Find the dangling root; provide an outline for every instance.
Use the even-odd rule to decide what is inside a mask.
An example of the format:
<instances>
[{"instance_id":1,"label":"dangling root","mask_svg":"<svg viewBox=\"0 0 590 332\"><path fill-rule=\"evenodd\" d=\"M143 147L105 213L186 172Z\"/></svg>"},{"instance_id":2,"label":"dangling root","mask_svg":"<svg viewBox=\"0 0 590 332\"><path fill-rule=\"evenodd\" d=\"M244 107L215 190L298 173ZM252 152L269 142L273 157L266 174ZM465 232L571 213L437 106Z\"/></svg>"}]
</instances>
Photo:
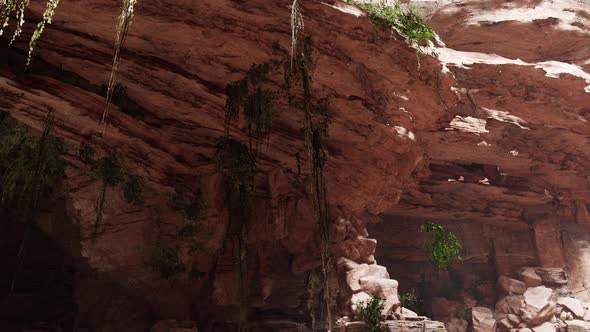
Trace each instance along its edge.
<instances>
[{"instance_id":1,"label":"dangling root","mask_svg":"<svg viewBox=\"0 0 590 332\"><path fill-rule=\"evenodd\" d=\"M32 36L29 45L29 51L26 64L27 68L30 64L31 60L33 51L36 44L38 40L41 36L44 30L46 24L51 24L53 16L58 5L60 0L48 0L45 11L43 15L43 19L38 23L37 27ZM24 21L24 7L18 16L22 19L21 26ZM20 34L20 31L16 31L12 41ZM27 3L28 6L28 0L22 1Z\"/></svg>"},{"instance_id":2,"label":"dangling root","mask_svg":"<svg viewBox=\"0 0 590 332\"><path fill-rule=\"evenodd\" d=\"M290 66L291 72L293 69L294 55L295 55L297 43L298 34L304 30L304 21L299 6L299 0L293 0L291 7L291 15L290 19L291 29L291 39L290 62Z\"/></svg>"},{"instance_id":3,"label":"dangling root","mask_svg":"<svg viewBox=\"0 0 590 332\"><path fill-rule=\"evenodd\" d=\"M121 49L127 36L129 26L131 25L134 11L134 6L138 0L123 0L122 10L118 21L115 38L113 62L110 75L102 118L100 123L103 125L103 133L106 127L106 121L108 114L108 109L112 98L115 85L117 72L119 64Z\"/></svg>"}]
</instances>

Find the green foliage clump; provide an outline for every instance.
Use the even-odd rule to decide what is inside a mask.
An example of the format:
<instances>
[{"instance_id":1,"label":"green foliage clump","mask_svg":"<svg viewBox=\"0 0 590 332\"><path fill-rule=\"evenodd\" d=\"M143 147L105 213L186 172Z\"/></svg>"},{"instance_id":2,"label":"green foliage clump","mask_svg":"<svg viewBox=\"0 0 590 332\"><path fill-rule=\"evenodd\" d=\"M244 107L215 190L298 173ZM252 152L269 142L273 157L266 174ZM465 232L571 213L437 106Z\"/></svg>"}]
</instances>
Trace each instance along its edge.
<instances>
[{"instance_id":1,"label":"green foliage clump","mask_svg":"<svg viewBox=\"0 0 590 332\"><path fill-rule=\"evenodd\" d=\"M361 318L365 323L367 332L384 332L384 330L380 323L382 322L382 318L381 313L384 308L384 302L381 298L373 296L370 301L365 302L361 302L358 304L359 308L358 310Z\"/></svg>"},{"instance_id":2,"label":"green foliage clump","mask_svg":"<svg viewBox=\"0 0 590 332\"><path fill-rule=\"evenodd\" d=\"M438 268L446 268L455 260L461 260L460 253L462 246L461 244L454 234L447 230L441 225L432 222L428 222L420 226L420 231L430 233L433 235L426 245L426 250L430 257L434 265Z\"/></svg>"},{"instance_id":3,"label":"green foliage clump","mask_svg":"<svg viewBox=\"0 0 590 332\"><path fill-rule=\"evenodd\" d=\"M399 2L395 2L393 5L383 1L376 3L364 3L353 0L348 0L347 2L357 6L368 14L373 23L381 27L389 27L394 29L412 41L418 43L431 41L435 36L434 32L412 8L404 10Z\"/></svg>"},{"instance_id":4,"label":"green foliage clump","mask_svg":"<svg viewBox=\"0 0 590 332\"><path fill-rule=\"evenodd\" d=\"M415 312L419 312L420 306L420 301L416 295L414 290L404 293L399 294L399 299L402 307L411 310Z\"/></svg>"},{"instance_id":5,"label":"green foliage clump","mask_svg":"<svg viewBox=\"0 0 590 332\"><path fill-rule=\"evenodd\" d=\"M258 139L265 138L269 138L272 116L275 112L275 96L271 91L264 89L260 86L266 79L267 76L275 66L275 62L267 62L262 64L253 64L247 73L245 78L237 82L231 83L226 86L226 92L227 98L225 108L225 127L226 135L229 135L229 128L232 122L238 120L240 111L243 110L248 126L250 138L254 137Z\"/></svg>"},{"instance_id":6,"label":"green foliage clump","mask_svg":"<svg viewBox=\"0 0 590 332\"><path fill-rule=\"evenodd\" d=\"M85 143L81 143L79 147L78 154L79 159L86 164L90 163L95 153L95 149L91 146Z\"/></svg>"},{"instance_id":7,"label":"green foliage clump","mask_svg":"<svg viewBox=\"0 0 590 332\"><path fill-rule=\"evenodd\" d=\"M128 203L136 205L142 205L145 201L143 194L145 186L143 179L136 175L130 175L126 180L123 187L123 191L125 199Z\"/></svg>"},{"instance_id":8,"label":"green foliage clump","mask_svg":"<svg viewBox=\"0 0 590 332\"><path fill-rule=\"evenodd\" d=\"M180 274L185 272L186 268L179 256L179 252L181 250L177 247L170 247L164 248L158 247L153 250L152 256L152 263L155 270L159 271L161 277L168 280L172 279L176 277Z\"/></svg>"}]
</instances>

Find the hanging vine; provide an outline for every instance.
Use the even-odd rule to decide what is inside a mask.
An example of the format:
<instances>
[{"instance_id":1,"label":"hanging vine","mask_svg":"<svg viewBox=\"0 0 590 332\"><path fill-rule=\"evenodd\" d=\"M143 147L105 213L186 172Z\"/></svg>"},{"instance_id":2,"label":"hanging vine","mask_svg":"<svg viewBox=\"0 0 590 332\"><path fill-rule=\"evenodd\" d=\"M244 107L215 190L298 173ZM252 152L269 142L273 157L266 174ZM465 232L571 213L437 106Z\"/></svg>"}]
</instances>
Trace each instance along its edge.
<instances>
[{"instance_id":1,"label":"hanging vine","mask_svg":"<svg viewBox=\"0 0 590 332\"><path fill-rule=\"evenodd\" d=\"M19 220L25 224L25 229L16 258L17 266L12 279L10 291L14 291L21 272L32 230L34 218L37 212L42 196L51 190L59 179L63 175L64 163L61 156L64 152L65 148L62 140L52 136L53 130L53 117L50 113L46 118L42 132L38 137L29 134L26 127L2 113L0 124L0 167L1 174L0 190L0 206L5 209L10 207L11 212L17 211L22 212L15 215L15 219Z\"/></svg>"},{"instance_id":2,"label":"hanging vine","mask_svg":"<svg viewBox=\"0 0 590 332\"><path fill-rule=\"evenodd\" d=\"M231 83L226 86L226 93L225 118L224 125L226 134L229 138L231 123L239 119L240 110L244 112L243 113L248 125L248 134L250 142L250 149L255 155L257 148L258 142L264 139L268 139L270 135L272 120L273 115L276 113L275 103L276 97L274 92L264 88L263 84L267 78L268 74L277 67L275 62L270 61L262 64L253 64L248 71L245 78L237 82ZM252 145L252 140L256 140L256 146Z\"/></svg>"},{"instance_id":3,"label":"hanging vine","mask_svg":"<svg viewBox=\"0 0 590 332\"><path fill-rule=\"evenodd\" d=\"M297 44L297 40L300 32L304 31L304 22L302 14L300 8L299 4L299 0L293 0L291 7L290 23L291 27L291 43L290 58L291 70L293 69L294 59L296 51Z\"/></svg>"},{"instance_id":4,"label":"hanging vine","mask_svg":"<svg viewBox=\"0 0 590 332\"><path fill-rule=\"evenodd\" d=\"M103 112L101 122L103 126L103 133L106 128L106 121L108 114L109 105L113 96L114 88L116 84L117 73L119 65L121 49L127 37L129 27L131 24L134 12L134 7L138 0L123 0L121 11L118 21L116 30L114 48L114 52L110 75Z\"/></svg>"},{"instance_id":5,"label":"hanging vine","mask_svg":"<svg viewBox=\"0 0 590 332\"><path fill-rule=\"evenodd\" d=\"M227 186L227 200L228 214L229 218L226 239L231 241L232 243L237 242L237 248L231 248L234 252L232 258L236 260L239 267L240 311L240 326L239 330L242 331L246 318L246 312L249 294L248 290L247 231L252 211L250 207L251 203L251 196L255 189L256 163L255 157L247 146L231 138L224 138L218 143L214 160L226 180Z\"/></svg>"},{"instance_id":6,"label":"hanging vine","mask_svg":"<svg viewBox=\"0 0 590 332\"><path fill-rule=\"evenodd\" d=\"M332 256L330 251L329 224L328 206L324 170L327 154L325 153L328 135L329 118L327 114L328 102L326 98L320 99L314 103L312 91L313 74L317 60L314 55L312 38L306 35L303 39L303 46L301 50L295 57L293 70L285 76L288 89L294 84L299 84L302 91L301 107L303 111L303 133L305 146L311 165L311 188L321 241L321 254L322 268L321 272L323 291L323 301L325 303L327 328L332 329L332 312L334 305L334 298L336 289L332 289L332 282L335 276ZM298 168L300 162L298 159Z\"/></svg>"},{"instance_id":7,"label":"hanging vine","mask_svg":"<svg viewBox=\"0 0 590 332\"><path fill-rule=\"evenodd\" d=\"M46 25L52 23L52 19L56 9L59 3L59 0L48 0L45 12L44 12L42 21L39 22L35 31L34 31L29 44L29 50L26 65L27 68L30 65L32 54L38 40L41 36L44 30Z\"/></svg>"}]
</instances>

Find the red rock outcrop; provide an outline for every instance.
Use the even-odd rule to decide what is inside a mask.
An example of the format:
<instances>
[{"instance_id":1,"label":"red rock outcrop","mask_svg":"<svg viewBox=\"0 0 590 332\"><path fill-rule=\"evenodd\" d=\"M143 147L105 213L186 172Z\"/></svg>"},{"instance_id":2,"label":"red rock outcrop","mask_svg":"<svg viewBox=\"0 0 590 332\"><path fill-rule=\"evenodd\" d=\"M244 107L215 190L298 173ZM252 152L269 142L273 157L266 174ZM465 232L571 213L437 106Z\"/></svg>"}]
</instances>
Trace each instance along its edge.
<instances>
[{"instance_id":1,"label":"red rock outcrop","mask_svg":"<svg viewBox=\"0 0 590 332\"><path fill-rule=\"evenodd\" d=\"M117 6L114 1L96 0L83 2L63 2L35 51L38 56L29 72L23 73L26 43L20 40L12 47L2 46L0 73L2 108L20 121L39 129L46 113L52 111L56 119L56 133L71 146L64 183L68 222L80 227L80 237L67 240L78 241L89 269L101 276L96 283L81 281L79 292L80 310L77 321L105 331L142 330L147 323L139 317L108 316L132 298L152 320L197 320L202 330L233 330L239 318L239 270L232 255L233 244L225 240L229 227L225 181L212 160L217 142L224 136L225 85L243 79L251 65L285 60L290 43L289 1L140 1L123 52L118 79L127 89L127 113L112 108L104 135L98 123L102 110L101 87L107 82ZM435 130L437 119L444 114L444 104L453 105L458 99L450 89L452 79L436 76L440 66L434 59L422 59L422 71L418 73L415 53L402 39L388 31L378 31L367 19L356 17L354 8L339 9L322 3L304 0L305 32L313 38L318 61L313 76L312 94L317 98L328 98L330 123L325 170L334 255L371 264L376 243L366 240L366 224L391 207L424 168L423 150L410 130ZM297 153L305 156L302 136L303 114L289 105L282 88L283 74L281 65L264 84L277 93L278 103L268 143L260 144L257 157L258 170L252 207L254 213L247 229L247 279L249 325L261 329L284 320L292 329L310 321L308 310L310 273L320 265L320 238L308 181L309 161L303 157L299 181ZM108 188L97 239L92 241L100 183L93 175L90 168L75 157L78 145L84 142L98 149L95 159L115 151L124 161L124 170L146 180L145 205L138 207L126 203L119 188ZM206 209L203 232L196 235L211 254L189 254L189 244L174 236L183 223L183 216L171 208L170 195L180 183L202 193ZM150 264L150 251L156 246L177 247L186 272L172 283L162 279ZM90 299L97 294L108 294L115 284L122 300L117 304L93 305ZM230 127L232 137L248 143L247 125L243 119ZM29 18L41 17L43 1L33 1ZM401 107L409 97L412 101L412 118ZM187 276L193 268L207 276L196 280ZM34 24L26 22L25 33L30 33ZM64 240L59 233L51 233L57 241Z\"/></svg>"},{"instance_id":2,"label":"red rock outcrop","mask_svg":"<svg viewBox=\"0 0 590 332\"><path fill-rule=\"evenodd\" d=\"M339 8L316 1L302 1L306 33L312 36L318 57L312 88L314 98L329 98L330 127L325 171L330 213L333 254L362 263L374 263L373 254L405 291L414 287L426 304L432 297L447 297L457 311L476 306L494 307L498 275L514 276L524 266L565 267L570 274L570 288L581 291L590 275L583 262L588 256L588 165L588 84L581 75L558 75L561 64L574 64L589 72L588 13L575 1L560 2L558 12L536 11L529 22L514 22L494 13L540 8L557 1L497 1L481 2L455 1L433 14L431 23L446 44L440 59L422 58L419 72L414 50L395 34L378 29L351 7ZM67 157L64 204L68 219L54 222L78 225L80 235L72 238L94 275L79 286L80 323L110 331L143 330L145 325L162 319L197 320L203 330L231 330L238 320L239 274L225 237L229 227L224 180L213 161L217 141L224 136L225 85L243 79L251 65L285 60L290 45L289 0L140 1L122 56L119 79L127 89L127 113L112 109L104 136L98 123L102 110L101 86L108 80L117 5L113 0L62 1L52 24L46 30L35 51L39 56L28 73L23 73L26 44L22 39L13 46L0 46L0 108L36 129L49 110L55 112L57 134L75 149L82 141L96 147L99 157L113 151L123 157L126 171L146 179L148 186L143 207L126 204L119 188L108 190L98 240L91 241L100 183L72 151ZM268 144L259 144L252 219L248 226L248 259L249 321L257 330L299 327L311 319L307 305L310 273L320 265L320 240L309 183L298 180L298 172L308 179L309 160L298 161L297 154L305 155L302 136L303 114L287 104L281 65L264 84L278 94L278 106ZM184 222L181 214L171 208L170 195L181 183L201 192L207 207L202 240L213 255L188 253L189 243L179 241L175 235ZM419 233L419 225L428 219L445 225L464 243L463 262L443 272L429 266L423 247L427 235ZM156 246L179 246L187 272L194 268L207 276L191 280L186 273L173 283L163 280L150 265L150 251ZM248 143L247 123L243 119L230 127L232 137ZM462 52L494 53L504 58L467 59L460 67ZM106 306L88 300L99 294L116 294ZM34 1L28 17L40 18L44 2ZM378 243L368 240L366 225L384 217L384 221L369 228ZM141 314L124 318L122 307ZM25 34L32 32L32 21L25 24ZM58 232L49 232L56 240L65 240Z\"/></svg>"}]
</instances>

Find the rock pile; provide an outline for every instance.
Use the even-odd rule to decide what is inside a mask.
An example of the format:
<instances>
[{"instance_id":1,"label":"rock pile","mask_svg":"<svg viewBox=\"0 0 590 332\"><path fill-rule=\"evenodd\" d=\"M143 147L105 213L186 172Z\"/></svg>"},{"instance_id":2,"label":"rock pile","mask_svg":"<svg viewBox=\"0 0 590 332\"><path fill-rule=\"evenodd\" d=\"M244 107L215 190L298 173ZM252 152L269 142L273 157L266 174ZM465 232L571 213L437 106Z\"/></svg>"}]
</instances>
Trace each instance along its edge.
<instances>
[{"instance_id":1,"label":"rock pile","mask_svg":"<svg viewBox=\"0 0 590 332\"><path fill-rule=\"evenodd\" d=\"M590 331L590 303L583 302L573 297L567 290L568 276L564 269L554 268L536 268L528 267L522 269L518 272L519 280L503 276L498 279L498 287L503 296L496 304L495 311L489 308L477 307L472 308L472 317L473 331L482 332L579 332ZM454 328L453 331L464 331L468 328L460 329Z\"/></svg>"},{"instance_id":2,"label":"rock pile","mask_svg":"<svg viewBox=\"0 0 590 332\"><path fill-rule=\"evenodd\" d=\"M398 295L398 282L390 277L385 267L376 264L373 258L370 263L358 263L350 259L342 257L339 261L338 268L345 276L346 291L350 294L347 311L349 315L340 319L334 331L343 332L365 331L365 325L360 316L360 309L363 304L369 302L374 296L382 299L384 305L380 315L384 320L381 326L387 331L419 331L440 332L445 331L444 323L432 321L406 308L402 308Z\"/></svg>"}]
</instances>

